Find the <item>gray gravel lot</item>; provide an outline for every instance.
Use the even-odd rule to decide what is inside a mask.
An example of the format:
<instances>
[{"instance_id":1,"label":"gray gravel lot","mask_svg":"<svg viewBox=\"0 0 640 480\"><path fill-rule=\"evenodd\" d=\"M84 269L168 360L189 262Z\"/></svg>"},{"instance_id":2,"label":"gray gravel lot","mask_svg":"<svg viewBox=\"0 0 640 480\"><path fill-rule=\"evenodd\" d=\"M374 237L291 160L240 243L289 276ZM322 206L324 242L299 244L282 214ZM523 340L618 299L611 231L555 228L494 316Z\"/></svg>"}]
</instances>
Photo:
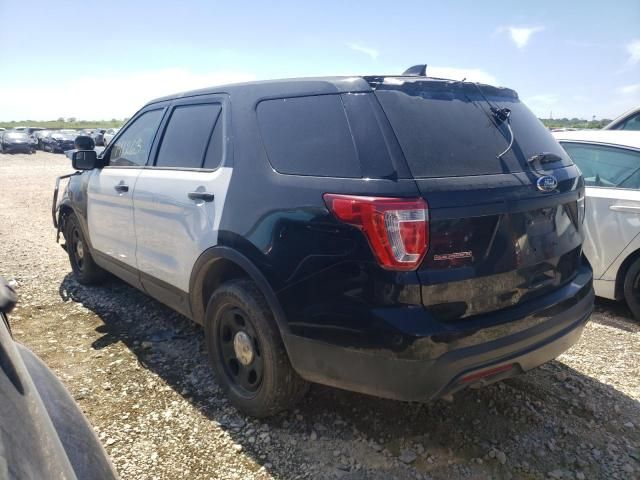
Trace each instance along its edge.
<instances>
[{"instance_id":1,"label":"gray gravel lot","mask_svg":"<svg viewBox=\"0 0 640 480\"><path fill-rule=\"evenodd\" d=\"M39 152L34 155L0 155L0 274L17 282L21 303L11 318L16 338L37 353L62 379L95 428L123 479L261 479L274 478L415 479L426 478L513 479L625 479L640 478L640 324L632 320L625 306L601 300L580 342L557 360L523 376L482 389L459 393L451 404L441 400L427 405L388 401L319 386L313 387L298 409L261 422L244 417L226 402L208 367L201 328L115 278L100 287L86 288L73 281L65 251L56 244L49 207L55 177L72 170L65 156Z\"/></svg>"}]
</instances>

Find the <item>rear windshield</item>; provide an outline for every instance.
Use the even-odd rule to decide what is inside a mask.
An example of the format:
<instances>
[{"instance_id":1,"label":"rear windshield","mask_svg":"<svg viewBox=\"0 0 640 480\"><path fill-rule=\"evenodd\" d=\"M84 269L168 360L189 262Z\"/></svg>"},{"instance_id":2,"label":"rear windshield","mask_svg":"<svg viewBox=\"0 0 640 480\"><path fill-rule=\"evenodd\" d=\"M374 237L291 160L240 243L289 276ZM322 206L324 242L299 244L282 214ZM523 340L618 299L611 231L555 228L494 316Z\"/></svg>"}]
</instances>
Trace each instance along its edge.
<instances>
[{"instance_id":1,"label":"rear windshield","mask_svg":"<svg viewBox=\"0 0 640 480\"><path fill-rule=\"evenodd\" d=\"M539 153L556 153L563 161L545 165L550 169L572 164L570 159L544 126L518 98L516 93L511 90L481 85L482 94L474 84L448 81L412 81L395 84L383 83L377 87L376 94L394 130L414 177L447 177L521 172L526 167L528 158ZM495 107L511 109L511 124L515 137L513 148L500 159L498 155L508 147L509 134L504 125L498 129L492 119L487 100Z\"/></svg>"}]
</instances>

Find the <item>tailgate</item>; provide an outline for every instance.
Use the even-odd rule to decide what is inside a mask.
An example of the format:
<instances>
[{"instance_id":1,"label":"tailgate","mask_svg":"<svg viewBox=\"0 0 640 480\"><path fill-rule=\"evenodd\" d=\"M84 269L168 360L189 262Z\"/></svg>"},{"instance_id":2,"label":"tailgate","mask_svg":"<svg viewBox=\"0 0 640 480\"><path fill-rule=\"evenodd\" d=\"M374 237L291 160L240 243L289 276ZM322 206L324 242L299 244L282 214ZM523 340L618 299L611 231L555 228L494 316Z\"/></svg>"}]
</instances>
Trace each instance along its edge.
<instances>
[{"instance_id":1,"label":"tailgate","mask_svg":"<svg viewBox=\"0 0 640 480\"><path fill-rule=\"evenodd\" d=\"M582 230L578 220L577 198L582 190L578 171L574 166L553 171L559 186L554 193L540 193L529 177L531 173L448 179L419 179L416 183L430 207L430 238L429 251L417 272L421 283L423 303L441 320L450 320L493 311L511 306L555 290L572 279L581 262Z\"/></svg>"}]
</instances>

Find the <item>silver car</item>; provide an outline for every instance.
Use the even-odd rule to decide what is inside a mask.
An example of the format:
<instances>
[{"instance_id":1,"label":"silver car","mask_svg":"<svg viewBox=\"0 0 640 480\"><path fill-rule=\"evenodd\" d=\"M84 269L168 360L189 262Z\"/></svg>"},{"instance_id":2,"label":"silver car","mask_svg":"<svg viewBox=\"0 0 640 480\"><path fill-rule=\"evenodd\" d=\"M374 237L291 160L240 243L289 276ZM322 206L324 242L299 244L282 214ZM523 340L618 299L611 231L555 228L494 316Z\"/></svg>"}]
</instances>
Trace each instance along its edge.
<instances>
[{"instance_id":1,"label":"silver car","mask_svg":"<svg viewBox=\"0 0 640 480\"><path fill-rule=\"evenodd\" d=\"M105 147L107 146L109 142L110 142L120 129L118 128L109 128L111 129L107 129L103 135L103 142Z\"/></svg>"},{"instance_id":2,"label":"silver car","mask_svg":"<svg viewBox=\"0 0 640 480\"><path fill-rule=\"evenodd\" d=\"M584 252L593 269L595 293L601 297L626 301L636 319L640 320L640 131L592 130L552 132L584 174L586 186L586 207Z\"/></svg>"}]
</instances>

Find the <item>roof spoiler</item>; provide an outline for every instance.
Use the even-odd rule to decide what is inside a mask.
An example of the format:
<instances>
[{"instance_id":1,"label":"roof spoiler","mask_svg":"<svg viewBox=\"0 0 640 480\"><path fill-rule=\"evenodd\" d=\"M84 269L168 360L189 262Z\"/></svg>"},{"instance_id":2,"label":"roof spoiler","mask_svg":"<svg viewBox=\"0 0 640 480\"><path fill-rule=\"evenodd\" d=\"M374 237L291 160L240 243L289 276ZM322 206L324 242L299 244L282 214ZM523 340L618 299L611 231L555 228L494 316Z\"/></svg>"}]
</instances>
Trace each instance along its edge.
<instances>
[{"instance_id":1,"label":"roof spoiler","mask_svg":"<svg viewBox=\"0 0 640 480\"><path fill-rule=\"evenodd\" d=\"M428 76L426 74L427 64L418 64L420 65L416 65L412 66L403 72L402 76L420 76L424 77Z\"/></svg>"}]
</instances>

